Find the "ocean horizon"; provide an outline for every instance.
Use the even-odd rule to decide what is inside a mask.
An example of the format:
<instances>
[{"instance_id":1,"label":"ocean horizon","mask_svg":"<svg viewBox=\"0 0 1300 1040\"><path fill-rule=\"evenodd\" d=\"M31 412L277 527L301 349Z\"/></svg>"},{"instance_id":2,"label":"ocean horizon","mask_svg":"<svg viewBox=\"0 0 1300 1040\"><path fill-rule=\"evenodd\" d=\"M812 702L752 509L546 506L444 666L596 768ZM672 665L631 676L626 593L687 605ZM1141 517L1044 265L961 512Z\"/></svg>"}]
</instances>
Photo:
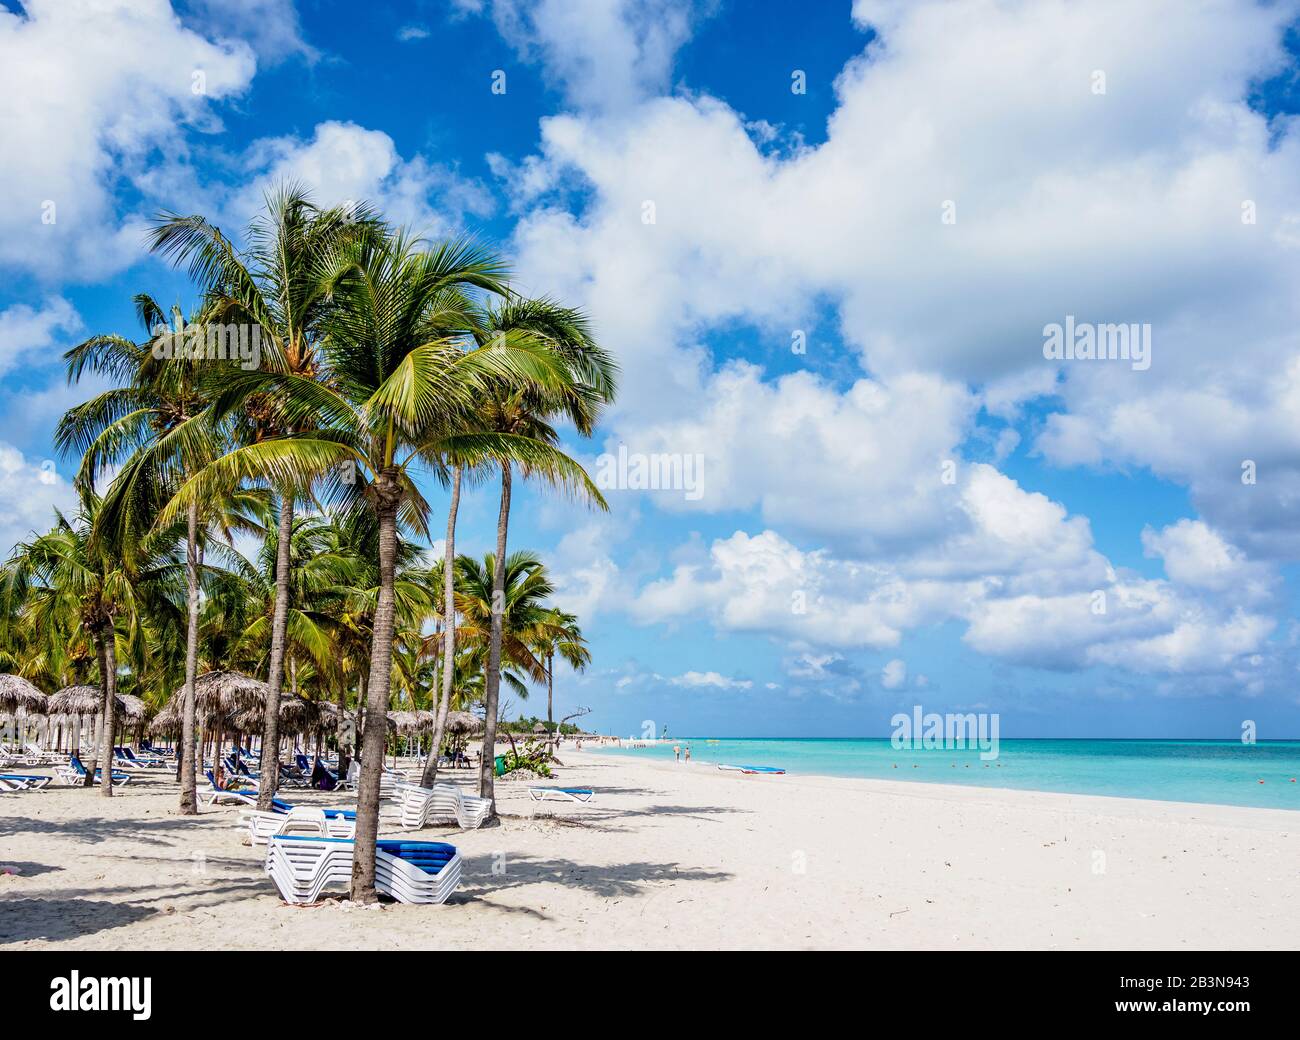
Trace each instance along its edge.
<instances>
[{"instance_id":1,"label":"ocean horizon","mask_svg":"<svg viewBox=\"0 0 1300 1040\"><path fill-rule=\"evenodd\" d=\"M996 759L983 760L979 748L954 749L895 748L889 737L859 738L809 737L762 738L681 736L646 747L602 747L601 752L659 758L673 758L673 746L690 747L693 764L777 766L792 774L875 779L1268 808L1300 810L1300 740L1274 740L1245 744L1237 740L1121 738L1001 738Z\"/></svg>"}]
</instances>

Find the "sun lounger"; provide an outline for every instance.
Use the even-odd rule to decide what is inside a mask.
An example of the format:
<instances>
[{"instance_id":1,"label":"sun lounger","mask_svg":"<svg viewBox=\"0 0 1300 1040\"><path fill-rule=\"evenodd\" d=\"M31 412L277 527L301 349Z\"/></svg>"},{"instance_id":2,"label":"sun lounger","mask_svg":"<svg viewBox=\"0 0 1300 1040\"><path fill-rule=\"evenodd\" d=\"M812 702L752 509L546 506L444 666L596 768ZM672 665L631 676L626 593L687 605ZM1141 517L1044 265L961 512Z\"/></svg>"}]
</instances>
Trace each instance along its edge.
<instances>
[{"instance_id":1,"label":"sun lounger","mask_svg":"<svg viewBox=\"0 0 1300 1040\"><path fill-rule=\"evenodd\" d=\"M152 755L137 755L130 746L124 746L122 750L127 760L138 767L147 768L168 768L168 763L160 757Z\"/></svg>"},{"instance_id":2,"label":"sun lounger","mask_svg":"<svg viewBox=\"0 0 1300 1040\"><path fill-rule=\"evenodd\" d=\"M442 843L381 840L376 843L376 889L400 902L442 904L458 887L461 871L461 859L455 847ZM349 885L355 844L352 840L314 837L274 836L269 842L265 869L286 902L298 904L316 902L326 887Z\"/></svg>"},{"instance_id":3,"label":"sun lounger","mask_svg":"<svg viewBox=\"0 0 1300 1040\"><path fill-rule=\"evenodd\" d=\"M265 844L271 836L291 834L351 839L354 835L356 824L355 812L349 810L296 806L274 799L272 812L249 810L240 814L238 824L248 829L252 844Z\"/></svg>"},{"instance_id":4,"label":"sun lounger","mask_svg":"<svg viewBox=\"0 0 1300 1040\"><path fill-rule=\"evenodd\" d=\"M87 771L77 755L71 755L67 765L58 767L56 772L60 779L68 786L74 786L84 781ZM130 774L123 772L112 771L111 776L114 784L127 784L131 778ZM97 768L94 777L95 782L102 782L102 769Z\"/></svg>"},{"instance_id":5,"label":"sun lounger","mask_svg":"<svg viewBox=\"0 0 1300 1040\"><path fill-rule=\"evenodd\" d=\"M37 790L42 789L50 784L53 778L45 775L2 773L0 777L0 790L16 791L23 790Z\"/></svg>"},{"instance_id":6,"label":"sun lounger","mask_svg":"<svg viewBox=\"0 0 1300 1040\"><path fill-rule=\"evenodd\" d=\"M208 787L199 789L197 793L200 798L205 799L205 809L217 804L256 804L258 796L258 790L256 785L237 788L224 787L218 787L212 770L207 770L205 774L208 782Z\"/></svg>"},{"instance_id":7,"label":"sun lounger","mask_svg":"<svg viewBox=\"0 0 1300 1040\"><path fill-rule=\"evenodd\" d=\"M69 756L65 753L49 750L44 750L32 743L25 744L26 757L31 765L61 765L66 763Z\"/></svg>"},{"instance_id":8,"label":"sun lounger","mask_svg":"<svg viewBox=\"0 0 1300 1040\"><path fill-rule=\"evenodd\" d=\"M421 829L438 820L453 821L463 829L478 829L487 818L491 810L491 801L465 793L458 786L451 784L436 784L430 789L402 781L395 784L395 790L399 805L399 823L405 829Z\"/></svg>"},{"instance_id":9,"label":"sun lounger","mask_svg":"<svg viewBox=\"0 0 1300 1040\"><path fill-rule=\"evenodd\" d=\"M594 789L584 788L541 787L533 788L529 787L529 795L534 801L559 800L566 800L582 804L589 802L594 798Z\"/></svg>"}]
</instances>

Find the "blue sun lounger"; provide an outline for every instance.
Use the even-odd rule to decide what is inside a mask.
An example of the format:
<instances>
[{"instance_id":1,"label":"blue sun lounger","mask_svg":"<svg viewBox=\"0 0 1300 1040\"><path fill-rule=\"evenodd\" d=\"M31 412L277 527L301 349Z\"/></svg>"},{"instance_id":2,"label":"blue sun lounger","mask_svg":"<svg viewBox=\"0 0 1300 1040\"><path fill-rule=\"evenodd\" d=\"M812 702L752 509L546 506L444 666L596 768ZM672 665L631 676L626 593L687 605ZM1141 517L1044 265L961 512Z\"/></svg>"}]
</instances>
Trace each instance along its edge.
<instances>
[{"instance_id":1,"label":"blue sun lounger","mask_svg":"<svg viewBox=\"0 0 1300 1040\"><path fill-rule=\"evenodd\" d=\"M77 755L74 754L70 756L68 765L63 767L58 770L60 778L67 784L71 786L79 782L84 781L87 771ZM111 771L112 782L124 784L130 781L131 775L123 772ZM96 768L94 776L95 781L102 781L102 769Z\"/></svg>"},{"instance_id":2,"label":"blue sun lounger","mask_svg":"<svg viewBox=\"0 0 1300 1040\"><path fill-rule=\"evenodd\" d=\"M49 776L32 774L6 774L0 774L0 790L37 790L49 785L53 778Z\"/></svg>"}]
</instances>

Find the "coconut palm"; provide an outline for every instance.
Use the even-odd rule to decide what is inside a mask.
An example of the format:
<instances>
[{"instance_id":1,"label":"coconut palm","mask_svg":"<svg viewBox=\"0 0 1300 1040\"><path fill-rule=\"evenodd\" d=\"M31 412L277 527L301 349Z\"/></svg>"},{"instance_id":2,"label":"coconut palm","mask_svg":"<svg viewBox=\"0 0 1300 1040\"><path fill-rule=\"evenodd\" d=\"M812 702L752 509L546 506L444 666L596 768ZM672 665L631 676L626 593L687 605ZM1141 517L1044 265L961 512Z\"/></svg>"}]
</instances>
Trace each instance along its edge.
<instances>
[{"instance_id":1,"label":"coconut palm","mask_svg":"<svg viewBox=\"0 0 1300 1040\"><path fill-rule=\"evenodd\" d=\"M246 249L240 251L218 228L200 215L167 215L152 232L152 249L189 268L189 273L205 292L212 322L251 324L259 330L261 369L310 381L320 378L319 330L343 265L343 248L349 243L382 233L382 224L367 206L319 209L302 186L286 183L266 194L264 211L245 230ZM278 704L283 684L289 587L290 549L295 501L310 489L292 481L281 471L270 482L279 497L276 567L276 599L271 622L268 674L269 692L262 746L263 757L258 809L269 812L278 780L278 766L265 758L278 753ZM314 420L309 412L286 413L250 398L244 435L251 444L310 429Z\"/></svg>"},{"instance_id":2,"label":"coconut palm","mask_svg":"<svg viewBox=\"0 0 1300 1040\"><path fill-rule=\"evenodd\" d=\"M175 529L137 541L117 538L100 523L102 500L92 489L80 484L80 510L71 520L58 513L54 529L16 546L5 566L4 588L26 611L34 628L66 626L68 618L74 617L92 640L98 662L102 694L103 742L97 758L103 773L100 792L107 797L112 795L112 762L119 641L141 640L153 600L176 595L179 565L174 548L180 537ZM87 787L93 781L94 763L87 768Z\"/></svg>"},{"instance_id":3,"label":"coconut palm","mask_svg":"<svg viewBox=\"0 0 1300 1040\"><path fill-rule=\"evenodd\" d=\"M279 371L246 372L233 376L213 407L221 415L255 396L273 411L281 428L291 428L303 416L315 416L318 427L242 445L213 463L183 488L164 512L178 510L209 486L223 486L233 478L260 477L275 484L320 485L326 498L367 504L376 517L379 578L373 618L366 705L369 718L383 718L389 705L396 613L396 571L399 527L425 534L428 506L413 479L419 466L440 467L445 457L514 457L534 469L547 472L557 483L600 497L580 465L549 445L524 436L465 431L468 419L489 383L534 382L556 388L568 374L530 335L512 334L491 349L464 350L465 332L473 318L471 291L499 291L501 263L468 242L454 241L423 252L414 240L401 233L388 240L355 242L350 266L335 286L335 304L325 324L320 347L330 382ZM352 893L358 901L374 900L374 842L377 831L379 781L387 732L377 724L364 729Z\"/></svg>"},{"instance_id":4,"label":"coconut palm","mask_svg":"<svg viewBox=\"0 0 1300 1040\"><path fill-rule=\"evenodd\" d=\"M545 611L531 638L533 649L545 662L547 690L547 722L553 726L553 683L554 661L557 655L569 664L574 671L582 672L592 660L590 649L584 638L576 616L554 608Z\"/></svg>"},{"instance_id":5,"label":"coconut palm","mask_svg":"<svg viewBox=\"0 0 1300 1040\"><path fill-rule=\"evenodd\" d=\"M488 309L478 324L480 343L497 343L512 335L525 334L542 343L569 377L555 386L498 382L481 408L478 420L482 428L555 446L560 438L550 422L560 417L569 420L580 434L589 437L604 406L614 399L618 368L612 357L596 343L587 318L581 312L546 299L533 300L514 298ZM503 630L499 611L491 627L485 687L485 750L494 747L498 709ZM514 464L508 457L498 460L501 478L495 558L506 559ZM494 799L494 770L490 754L484 754L480 767L480 796ZM503 602L506 568L495 572L494 602ZM521 465L521 475L548 481L549 473ZM593 499L604 508L603 499Z\"/></svg>"},{"instance_id":6,"label":"coconut palm","mask_svg":"<svg viewBox=\"0 0 1300 1040\"><path fill-rule=\"evenodd\" d=\"M119 380L123 385L103 392L68 411L55 430L55 443L62 453L82 455L78 481L92 488L108 467L123 467L109 488L100 511L100 526L113 527L118 539L138 538L151 527L156 511L183 478L194 473L221 451L222 431L199 420L207 404L202 388L206 357L176 356L175 345L204 332L203 314L187 322L179 306L171 309L172 327L168 327L167 314L152 296L142 293L134 297L135 312L147 335L141 343L113 333L94 336L65 353L69 383L78 381L87 371ZM228 502L219 496L203 504L191 502L186 517L186 588L185 707L182 715L180 813L192 815L198 812L193 752L195 737L194 688L198 659L200 582L208 523L213 518L222 522L229 539L232 518L240 529L248 530L247 518L237 510L213 516L213 505Z\"/></svg>"}]
</instances>

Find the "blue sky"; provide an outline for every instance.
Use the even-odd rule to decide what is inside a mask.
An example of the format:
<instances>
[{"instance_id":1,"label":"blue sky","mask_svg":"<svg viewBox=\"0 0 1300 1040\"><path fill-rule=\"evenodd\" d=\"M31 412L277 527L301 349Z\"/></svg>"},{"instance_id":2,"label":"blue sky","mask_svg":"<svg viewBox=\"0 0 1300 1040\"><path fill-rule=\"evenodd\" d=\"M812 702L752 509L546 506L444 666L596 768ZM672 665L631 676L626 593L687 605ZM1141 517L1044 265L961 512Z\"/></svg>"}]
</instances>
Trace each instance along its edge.
<instances>
[{"instance_id":1,"label":"blue sky","mask_svg":"<svg viewBox=\"0 0 1300 1040\"><path fill-rule=\"evenodd\" d=\"M91 331L132 331L131 293L190 302L186 279L144 254L141 231L157 211L203 212L236 232L277 177L301 178L327 203L363 198L432 237L468 230L502 249L524 289L585 306L625 368L621 401L593 442L570 444L595 468L601 452L702 458L700 494L611 489L609 516L528 491L514 514L512 544L541 550L595 647L591 670L557 681L560 706L590 705L598 729L729 735L875 735L910 707L1000 711L1003 735L1235 737L1249 718L1264 738L1300 735L1295 564L1300 548L1300 357L1295 344L1300 216L1294 4L952 4L868 2L801 5L717 0L435 0L364 5L286 0L0 0L0 100L7 140L0 175L0 549L11 545L70 499L71 463L54 458L49 434L60 412L94 388L64 386L58 355ZM1044 358L1043 327L1066 319L1152 326L1152 365ZM496 503L486 487L462 511L461 546L486 550Z\"/></svg>"}]
</instances>

